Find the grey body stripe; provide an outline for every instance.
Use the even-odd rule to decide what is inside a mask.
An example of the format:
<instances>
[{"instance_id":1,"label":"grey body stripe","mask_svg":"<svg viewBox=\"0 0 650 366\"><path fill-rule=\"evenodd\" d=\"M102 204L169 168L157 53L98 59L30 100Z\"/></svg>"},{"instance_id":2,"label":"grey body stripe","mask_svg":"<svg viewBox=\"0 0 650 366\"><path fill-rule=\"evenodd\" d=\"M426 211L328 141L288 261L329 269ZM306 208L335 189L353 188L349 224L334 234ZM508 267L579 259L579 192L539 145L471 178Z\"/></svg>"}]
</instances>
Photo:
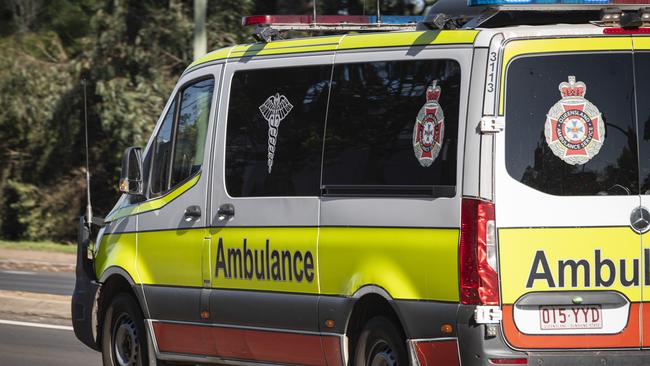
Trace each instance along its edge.
<instances>
[{"instance_id":1,"label":"grey body stripe","mask_svg":"<svg viewBox=\"0 0 650 366\"><path fill-rule=\"evenodd\" d=\"M256 291L193 288L143 285L143 289L148 302L158 304L150 312L150 318L167 322L193 323L197 325L214 325L241 328L309 333L314 334L344 334L354 305L358 299L350 297ZM455 324L459 304L455 303L409 300L389 300L404 326L408 338L428 338L453 337L457 334L442 334L441 325L446 323ZM200 311L209 309L210 315L209 319L201 319ZM208 304L201 304L202 294L209 294ZM334 320L334 327L328 329L325 325L325 320Z\"/></svg>"}]
</instances>

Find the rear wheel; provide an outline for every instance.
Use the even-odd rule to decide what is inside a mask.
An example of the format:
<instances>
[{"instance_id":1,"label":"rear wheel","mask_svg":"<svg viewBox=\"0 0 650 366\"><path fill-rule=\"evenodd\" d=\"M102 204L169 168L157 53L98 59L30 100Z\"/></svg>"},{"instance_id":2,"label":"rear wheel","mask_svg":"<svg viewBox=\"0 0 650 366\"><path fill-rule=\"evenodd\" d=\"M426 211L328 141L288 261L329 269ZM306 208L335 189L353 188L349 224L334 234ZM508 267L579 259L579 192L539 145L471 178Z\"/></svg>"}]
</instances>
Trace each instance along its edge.
<instances>
[{"instance_id":1,"label":"rear wheel","mask_svg":"<svg viewBox=\"0 0 650 366\"><path fill-rule=\"evenodd\" d=\"M144 320L139 307L137 303L133 297L127 294L119 294L112 301L106 312L102 335L102 357L104 366L146 366L148 358L147 351L147 338L144 326Z\"/></svg>"},{"instance_id":2,"label":"rear wheel","mask_svg":"<svg viewBox=\"0 0 650 366\"><path fill-rule=\"evenodd\" d=\"M371 319L367 322L359 336L355 349L354 362L354 366L408 366L408 360L405 340L403 338L399 329L389 319L379 316Z\"/></svg>"}]
</instances>

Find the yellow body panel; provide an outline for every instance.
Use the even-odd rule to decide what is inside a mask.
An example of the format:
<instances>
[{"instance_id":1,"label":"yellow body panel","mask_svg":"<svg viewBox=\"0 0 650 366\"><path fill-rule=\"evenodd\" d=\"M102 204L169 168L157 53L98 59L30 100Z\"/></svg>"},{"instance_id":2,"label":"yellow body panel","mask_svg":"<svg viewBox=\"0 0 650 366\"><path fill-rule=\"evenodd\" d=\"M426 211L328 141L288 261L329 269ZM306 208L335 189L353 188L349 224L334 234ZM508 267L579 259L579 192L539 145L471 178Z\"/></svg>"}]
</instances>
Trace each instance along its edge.
<instances>
[{"instance_id":1,"label":"yellow body panel","mask_svg":"<svg viewBox=\"0 0 650 366\"><path fill-rule=\"evenodd\" d=\"M137 267L142 284L146 284L202 287L202 247L203 239L207 234L207 229L194 229L192 230L174 230L139 233Z\"/></svg>"},{"instance_id":2,"label":"yellow body panel","mask_svg":"<svg viewBox=\"0 0 650 366\"><path fill-rule=\"evenodd\" d=\"M110 267L118 267L123 269L130 274L135 283L139 281L137 276L136 267L136 233L127 233L125 234L108 234L103 236L95 259L95 271L97 278L101 278L102 274Z\"/></svg>"},{"instance_id":3,"label":"yellow body panel","mask_svg":"<svg viewBox=\"0 0 650 366\"><path fill-rule=\"evenodd\" d=\"M625 272L628 279L633 279L633 261L636 261L640 271L641 246L639 236L627 227L602 227L598 228L536 228L499 229L500 270L502 298L503 304L513 304L519 298L528 292L582 290L615 290L621 292L631 301L639 301L641 293L639 286L643 278L639 278L639 284L626 286L621 284L621 261L624 260L626 264ZM554 286L549 286L549 280L533 279L532 286L527 287L531 272L545 273L544 267L541 263L534 264L537 251L543 251ZM570 260L577 262L584 259L589 265L589 286L586 286L584 266L579 267L574 277L570 267L563 265L564 273L564 285L560 283L560 261L566 262ZM609 266L602 263L609 259L615 267L614 282L609 286L598 286L595 278L597 271L601 279L610 280ZM598 250L600 266L596 263L596 250ZM575 287L571 282L576 276Z\"/></svg>"},{"instance_id":4,"label":"yellow body panel","mask_svg":"<svg viewBox=\"0 0 650 366\"><path fill-rule=\"evenodd\" d=\"M447 301L458 301L458 229L354 228L321 228L318 248L319 228L222 228L144 232L139 234L136 257L136 233L106 235L100 247L97 270L99 275L109 266L118 266L130 273L136 282L144 284L201 287L210 275L212 288L272 291L350 296L364 286L373 285L385 289L393 298ZM291 266L304 277L299 281L286 270L282 279L275 280L264 274L262 279L256 277L252 264L258 254L261 263L267 251L267 239L269 243L269 257L275 249L281 257L283 252L292 253ZM220 244L222 252L222 260L231 263L229 269L236 260L229 261L229 250L239 250L244 264L238 275L225 276L224 269L218 268ZM312 257L311 268L305 267L307 251ZM242 276L245 270L250 270L251 277ZM260 273L272 271L263 268ZM299 259L294 258L299 251ZM210 235L212 240L205 240ZM267 263L274 263L272 258ZM308 274L313 276L309 281Z\"/></svg>"},{"instance_id":5,"label":"yellow body panel","mask_svg":"<svg viewBox=\"0 0 650 366\"><path fill-rule=\"evenodd\" d=\"M650 36L634 36L633 39L634 50L650 50Z\"/></svg>"},{"instance_id":6,"label":"yellow body panel","mask_svg":"<svg viewBox=\"0 0 650 366\"><path fill-rule=\"evenodd\" d=\"M472 44L479 32L475 30L452 30L450 31L416 31L360 34L317 37L275 41L267 43L259 43L235 46L214 51L196 60L189 66L188 70L203 63L225 59L269 55L316 52L357 49L408 46L440 45L451 44Z\"/></svg>"},{"instance_id":7,"label":"yellow body panel","mask_svg":"<svg viewBox=\"0 0 650 366\"><path fill-rule=\"evenodd\" d=\"M120 208L114 211L106 217L106 221L113 221L125 217L159 209L163 207L176 198L191 188L199 182L201 174L198 174L175 189L160 197L150 200Z\"/></svg>"},{"instance_id":8,"label":"yellow body panel","mask_svg":"<svg viewBox=\"0 0 650 366\"><path fill-rule=\"evenodd\" d=\"M227 59L230 53L234 46L222 48L211 52L195 60L188 68L189 69L197 65L212 61L223 59Z\"/></svg>"},{"instance_id":9,"label":"yellow body panel","mask_svg":"<svg viewBox=\"0 0 650 366\"><path fill-rule=\"evenodd\" d=\"M507 68L509 64L515 57L528 54L558 53L563 52L607 51L619 51L632 50L632 38L628 37L585 37L581 38L536 39L526 40L517 40L507 43L503 55L503 60L501 76L500 101L499 114L503 116L504 112L505 79Z\"/></svg>"},{"instance_id":10,"label":"yellow body panel","mask_svg":"<svg viewBox=\"0 0 650 366\"><path fill-rule=\"evenodd\" d=\"M407 32L398 32L378 34L363 34L349 35L341 39L338 50L388 47L411 46L439 45L450 44L472 44L478 33L476 30L458 30L454 31L429 31Z\"/></svg>"},{"instance_id":11,"label":"yellow body panel","mask_svg":"<svg viewBox=\"0 0 650 366\"><path fill-rule=\"evenodd\" d=\"M320 228L319 254L321 277L321 290L323 294L349 296L365 285L376 285L386 290L393 298L447 301L458 301L458 243L459 231L455 229L416 229L394 228Z\"/></svg>"}]
</instances>

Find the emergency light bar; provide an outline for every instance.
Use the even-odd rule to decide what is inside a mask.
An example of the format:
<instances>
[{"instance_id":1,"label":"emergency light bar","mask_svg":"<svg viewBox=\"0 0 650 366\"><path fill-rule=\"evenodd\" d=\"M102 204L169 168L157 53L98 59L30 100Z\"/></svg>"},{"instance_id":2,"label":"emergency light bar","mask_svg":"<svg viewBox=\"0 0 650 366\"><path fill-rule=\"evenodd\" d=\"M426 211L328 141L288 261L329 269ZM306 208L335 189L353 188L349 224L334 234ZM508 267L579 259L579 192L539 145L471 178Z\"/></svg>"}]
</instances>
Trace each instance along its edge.
<instances>
[{"instance_id":1,"label":"emergency light bar","mask_svg":"<svg viewBox=\"0 0 650 366\"><path fill-rule=\"evenodd\" d=\"M359 16L325 15L321 16L303 15L255 15L242 18L242 25L247 26L257 26L253 36L260 41L264 42L268 42L279 37L279 31L300 31L337 33L353 31L365 32L372 31L394 31L415 30L417 25L424 17L418 16Z\"/></svg>"},{"instance_id":2,"label":"emergency light bar","mask_svg":"<svg viewBox=\"0 0 650 366\"><path fill-rule=\"evenodd\" d=\"M272 25L270 26L283 25L301 26L310 25L333 25L337 26L354 25L372 25L376 26L384 24L393 25L414 25L422 20L423 16L383 16L379 19L377 16L353 15L330 15L318 16L315 18L311 15L255 15L253 16L247 16L242 18L242 25L246 26L257 25Z\"/></svg>"}]
</instances>

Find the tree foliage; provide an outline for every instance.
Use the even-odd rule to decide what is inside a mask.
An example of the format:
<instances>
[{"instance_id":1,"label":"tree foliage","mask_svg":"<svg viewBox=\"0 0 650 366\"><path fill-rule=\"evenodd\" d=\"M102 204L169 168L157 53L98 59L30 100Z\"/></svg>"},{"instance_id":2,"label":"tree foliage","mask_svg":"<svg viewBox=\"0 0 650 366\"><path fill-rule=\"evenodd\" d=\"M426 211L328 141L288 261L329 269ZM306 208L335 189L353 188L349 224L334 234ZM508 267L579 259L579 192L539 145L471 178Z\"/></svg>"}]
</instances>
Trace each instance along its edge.
<instances>
[{"instance_id":1,"label":"tree foliage","mask_svg":"<svg viewBox=\"0 0 650 366\"><path fill-rule=\"evenodd\" d=\"M192 58L193 0L0 0L0 147L0 239L16 239L72 241L75 236L77 218L85 208L84 101L84 81L87 95L93 203L96 214L106 214L118 198L117 183L123 150L129 146L143 146L152 130L175 83ZM249 32L240 26L241 15L257 13L311 13L313 0L209 0L207 12L208 50L250 41ZM375 0L318 0L319 13L357 14L374 12ZM390 8L398 0L382 0L381 6Z\"/></svg>"},{"instance_id":2,"label":"tree foliage","mask_svg":"<svg viewBox=\"0 0 650 366\"><path fill-rule=\"evenodd\" d=\"M126 147L144 145L178 77L191 61L193 22L192 1L162 0L114 0L106 1L84 0L0 0L0 45L3 50L0 59L0 238L19 239L73 241L76 230L76 219L85 208L83 109L83 79L88 97L88 111L93 200L95 211L100 214L108 212L118 197L116 185L122 154ZM251 11L252 0L222 0L209 2L208 16L209 46L214 48L242 41L239 16Z\"/></svg>"}]
</instances>

